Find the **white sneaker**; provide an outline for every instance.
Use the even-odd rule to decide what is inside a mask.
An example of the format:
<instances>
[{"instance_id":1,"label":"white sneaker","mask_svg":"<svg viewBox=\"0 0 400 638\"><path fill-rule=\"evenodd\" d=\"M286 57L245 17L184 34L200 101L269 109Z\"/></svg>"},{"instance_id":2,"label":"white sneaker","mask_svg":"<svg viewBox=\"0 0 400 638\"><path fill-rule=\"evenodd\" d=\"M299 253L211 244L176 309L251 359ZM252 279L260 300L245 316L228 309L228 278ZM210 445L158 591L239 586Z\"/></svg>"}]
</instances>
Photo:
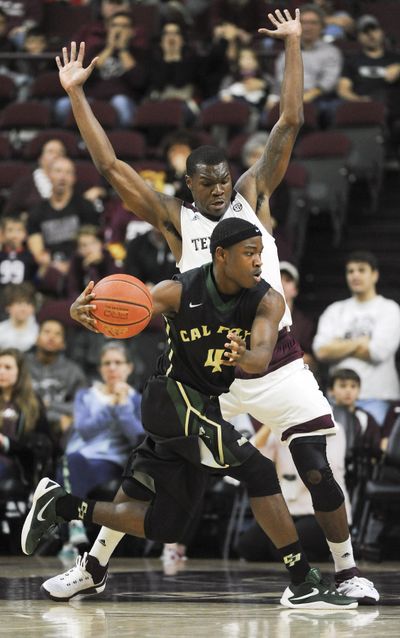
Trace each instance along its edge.
<instances>
[{"instance_id":1,"label":"white sneaker","mask_svg":"<svg viewBox=\"0 0 400 638\"><path fill-rule=\"evenodd\" d=\"M100 593L105 589L108 573L107 567L102 567L96 558L84 552L84 555L77 557L75 566L66 572L49 579L44 582L41 587L41 591L50 599L58 601L67 601L76 596L83 596Z\"/></svg>"},{"instance_id":2,"label":"white sneaker","mask_svg":"<svg viewBox=\"0 0 400 638\"><path fill-rule=\"evenodd\" d=\"M186 555L184 553L180 552L177 546L164 545L163 551L161 557L160 556L163 566L163 571L165 575L169 576L173 576L184 569L187 559Z\"/></svg>"},{"instance_id":3,"label":"white sneaker","mask_svg":"<svg viewBox=\"0 0 400 638\"><path fill-rule=\"evenodd\" d=\"M380 597L378 592L374 586L373 582L363 577L357 576L353 576L353 577L338 584L336 588L342 594L357 599L360 605L373 605L377 603Z\"/></svg>"}]
</instances>

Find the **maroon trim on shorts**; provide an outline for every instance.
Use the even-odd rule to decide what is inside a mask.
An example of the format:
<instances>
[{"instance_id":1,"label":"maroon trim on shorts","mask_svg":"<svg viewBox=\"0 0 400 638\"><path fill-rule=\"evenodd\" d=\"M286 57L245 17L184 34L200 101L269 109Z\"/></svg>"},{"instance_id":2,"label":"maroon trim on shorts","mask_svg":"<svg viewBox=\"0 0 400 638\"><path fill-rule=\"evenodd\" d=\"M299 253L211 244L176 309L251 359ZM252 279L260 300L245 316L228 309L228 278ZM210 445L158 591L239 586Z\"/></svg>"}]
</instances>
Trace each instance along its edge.
<instances>
[{"instance_id":1,"label":"maroon trim on shorts","mask_svg":"<svg viewBox=\"0 0 400 638\"><path fill-rule=\"evenodd\" d=\"M336 428L332 418L330 414L327 414L313 419L291 427L284 431L281 437L281 441L285 441L294 434L309 434L311 435L313 431L320 430Z\"/></svg>"},{"instance_id":2,"label":"maroon trim on shorts","mask_svg":"<svg viewBox=\"0 0 400 638\"><path fill-rule=\"evenodd\" d=\"M242 379L251 379L263 377L268 374L295 360L302 358L304 353L299 344L290 331L290 330L287 326L279 331L277 343L276 343L271 360L266 372L259 374L251 374L247 373L237 366L235 370L235 377Z\"/></svg>"}]
</instances>

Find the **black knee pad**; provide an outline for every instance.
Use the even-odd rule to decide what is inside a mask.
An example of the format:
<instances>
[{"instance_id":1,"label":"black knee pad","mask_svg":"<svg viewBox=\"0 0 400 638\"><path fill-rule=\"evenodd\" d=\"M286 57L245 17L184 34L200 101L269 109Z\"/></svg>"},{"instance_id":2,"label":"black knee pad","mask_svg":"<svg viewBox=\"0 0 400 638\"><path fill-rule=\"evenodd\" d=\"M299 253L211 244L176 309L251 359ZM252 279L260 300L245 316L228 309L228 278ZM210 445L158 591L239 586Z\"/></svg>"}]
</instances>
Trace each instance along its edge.
<instances>
[{"instance_id":1,"label":"black knee pad","mask_svg":"<svg viewBox=\"0 0 400 638\"><path fill-rule=\"evenodd\" d=\"M311 437L294 439L289 447L298 472L303 482L310 492L312 498L313 506L315 511L329 512L338 509L344 501L344 496L340 487L334 477L330 466L326 456L326 444L325 437L316 437Z\"/></svg>"},{"instance_id":2,"label":"black knee pad","mask_svg":"<svg viewBox=\"0 0 400 638\"><path fill-rule=\"evenodd\" d=\"M274 463L269 459L263 455L258 450L240 466L236 468L231 468L227 474L238 480L246 485L249 497L256 497L269 496L281 493L281 490Z\"/></svg>"}]
</instances>

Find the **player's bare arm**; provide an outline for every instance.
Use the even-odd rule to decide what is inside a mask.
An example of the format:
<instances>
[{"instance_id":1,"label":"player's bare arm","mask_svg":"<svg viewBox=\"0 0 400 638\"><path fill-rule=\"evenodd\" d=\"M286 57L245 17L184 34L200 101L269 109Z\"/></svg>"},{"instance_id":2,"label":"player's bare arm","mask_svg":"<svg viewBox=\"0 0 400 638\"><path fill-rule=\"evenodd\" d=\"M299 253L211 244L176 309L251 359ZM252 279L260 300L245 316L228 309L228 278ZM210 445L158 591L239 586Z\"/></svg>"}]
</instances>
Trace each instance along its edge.
<instances>
[{"instance_id":1,"label":"player's bare arm","mask_svg":"<svg viewBox=\"0 0 400 638\"><path fill-rule=\"evenodd\" d=\"M175 198L157 192L148 185L129 164L118 159L110 142L104 130L94 115L83 89L85 83L95 68L98 58L94 58L87 67L84 67L85 43L81 42L78 50L76 43L72 41L69 52L66 46L62 50L62 61L58 55L56 61L59 71L60 82L69 97L76 122L94 163L99 172L103 175L122 199L127 208L159 229L164 234L170 232L174 227L179 237L180 229L180 220L179 216L181 201Z\"/></svg>"},{"instance_id":2,"label":"player's bare arm","mask_svg":"<svg viewBox=\"0 0 400 638\"><path fill-rule=\"evenodd\" d=\"M261 374L265 372L271 360L274 349L277 341L279 328L279 323L284 313L285 307L285 303L282 295L273 289L271 287L260 302L252 327L250 338L250 350L246 349L246 342L234 332L228 334L229 342L225 343L226 352L224 354L227 360L224 365L238 365L246 372L252 374Z\"/></svg>"},{"instance_id":3,"label":"player's bare arm","mask_svg":"<svg viewBox=\"0 0 400 638\"><path fill-rule=\"evenodd\" d=\"M155 315L163 314L167 315L176 314L179 310L181 302L182 289L182 285L179 281L173 280L163 280L152 288L151 293L153 304L153 309L152 314Z\"/></svg>"},{"instance_id":4,"label":"player's bare arm","mask_svg":"<svg viewBox=\"0 0 400 638\"><path fill-rule=\"evenodd\" d=\"M269 198L284 177L298 132L303 122L303 67L300 42L301 34L300 12L297 8L293 19L287 10L267 14L270 21L275 27L274 31L262 27L259 32L275 39L283 40L285 44L285 69L280 98L280 117L271 132L262 156L254 165L239 178L235 188L241 193L255 210L260 220L270 233L272 231L269 206Z\"/></svg>"}]
</instances>

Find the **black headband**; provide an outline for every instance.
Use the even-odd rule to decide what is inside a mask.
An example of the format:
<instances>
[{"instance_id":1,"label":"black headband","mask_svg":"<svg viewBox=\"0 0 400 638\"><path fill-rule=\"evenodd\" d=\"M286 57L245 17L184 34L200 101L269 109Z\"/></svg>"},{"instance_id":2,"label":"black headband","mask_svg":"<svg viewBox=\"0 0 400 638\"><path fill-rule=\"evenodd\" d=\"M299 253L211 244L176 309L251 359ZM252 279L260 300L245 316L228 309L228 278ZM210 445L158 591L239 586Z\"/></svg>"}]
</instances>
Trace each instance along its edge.
<instances>
[{"instance_id":1,"label":"black headband","mask_svg":"<svg viewBox=\"0 0 400 638\"><path fill-rule=\"evenodd\" d=\"M217 247L227 248L246 239L257 236L262 236L261 230L256 226L252 225L248 227L237 231L221 239L215 238L211 238L210 246L210 250L212 255L214 254Z\"/></svg>"}]
</instances>

